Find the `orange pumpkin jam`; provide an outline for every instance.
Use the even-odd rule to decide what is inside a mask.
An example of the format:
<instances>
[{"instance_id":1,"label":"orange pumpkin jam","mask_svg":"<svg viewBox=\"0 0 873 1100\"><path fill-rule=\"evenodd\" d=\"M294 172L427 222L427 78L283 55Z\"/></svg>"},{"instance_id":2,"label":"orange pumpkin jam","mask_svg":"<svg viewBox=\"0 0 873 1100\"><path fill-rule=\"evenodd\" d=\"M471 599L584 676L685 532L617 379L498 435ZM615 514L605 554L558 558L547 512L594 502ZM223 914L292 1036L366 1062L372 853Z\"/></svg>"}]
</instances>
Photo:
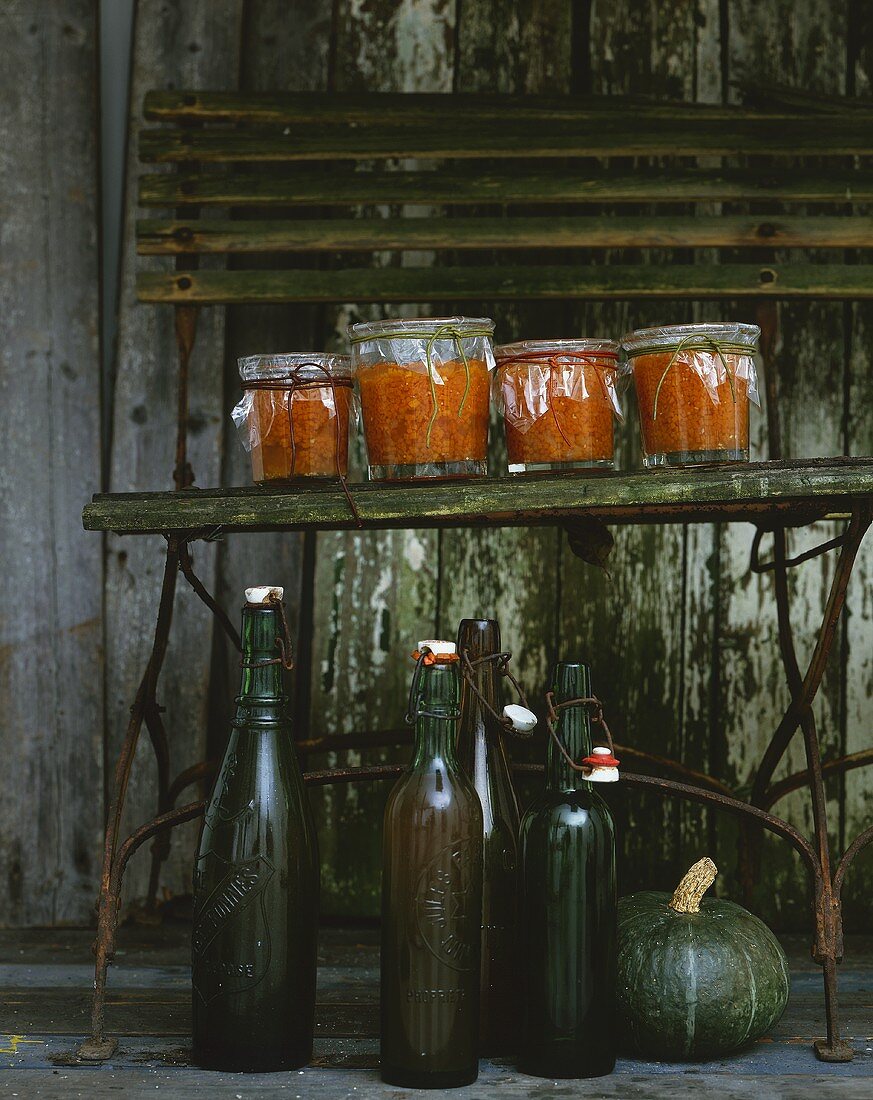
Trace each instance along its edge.
<instances>
[{"instance_id":1,"label":"orange pumpkin jam","mask_svg":"<svg viewBox=\"0 0 873 1100\"><path fill-rule=\"evenodd\" d=\"M432 386L425 362L400 365L395 362L383 361L359 368L356 372L370 467L430 467L434 465L486 461L489 412L489 370L484 360L467 358L467 367L460 359L447 361L433 366L434 378Z\"/></svg>"},{"instance_id":2,"label":"orange pumpkin jam","mask_svg":"<svg viewBox=\"0 0 873 1100\"><path fill-rule=\"evenodd\" d=\"M354 406L350 358L322 351L243 356L238 362L244 393L232 414L245 448L251 452L252 473L255 483L313 477L344 479L348 470L349 419Z\"/></svg>"},{"instance_id":3,"label":"orange pumpkin jam","mask_svg":"<svg viewBox=\"0 0 873 1100\"><path fill-rule=\"evenodd\" d=\"M761 329L754 325L736 323L682 325L638 330L621 340L632 368L638 405L645 465L649 467L748 461L749 452L749 402L759 403L754 357Z\"/></svg>"},{"instance_id":4,"label":"orange pumpkin jam","mask_svg":"<svg viewBox=\"0 0 873 1100\"><path fill-rule=\"evenodd\" d=\"M255 390L249 415L251 436L259 441L252 445L251 455L253 478L256 483L279 479L292 479L300 477L345 477L348 472L349 421L352 393L350 386L337 384L333 390L327 385L297 390L293 395L289 420L289 390Z\"/></svg>"},{"instance_id":5,"label":"orange pumpkin jam","mask_svg":"<svg viewBox=\"0 0 873 1100\"><path fill-rule=\"evenodd\" d=\"M639 409L643 446L646 455L686 453L714 453L749 452L749 401L747 380L737 374L740 356L730 353L722 353L732 379L721 369L721 378L714 387L716 402L695 368L678 358L667 373L660 390L655 411L655 397L659 383L671 360L672 351L637 356L633 361L633 374ZM712 374L721 364L713 354ZM697 350L695 356L711 354Z\"/></svg>"},{"instance_id":6,"label":"orange pumpkin jam","mask_svg":"<svg viewBox=\"0 0 873 1100\"><path fill-rule=\"evenodd\" d=\"M513 473L570 466L611 468L614 463L614 418L621 415L615 388L618 375L617 346L609 341L582 341L526 342L497 348L498 380L505 426L509 470Z\"/></svg>"}]
</instances>

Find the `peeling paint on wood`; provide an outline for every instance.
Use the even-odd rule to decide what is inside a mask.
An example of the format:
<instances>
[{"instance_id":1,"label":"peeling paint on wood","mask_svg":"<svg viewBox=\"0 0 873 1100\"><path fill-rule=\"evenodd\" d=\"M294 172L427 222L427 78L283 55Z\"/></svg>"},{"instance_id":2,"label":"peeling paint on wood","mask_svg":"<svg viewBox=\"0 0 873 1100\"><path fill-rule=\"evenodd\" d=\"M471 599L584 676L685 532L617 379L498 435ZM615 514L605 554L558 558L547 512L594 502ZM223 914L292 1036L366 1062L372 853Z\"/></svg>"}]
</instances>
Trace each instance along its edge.
<instances>
[{"instance_id":1,"label":"peeling paint on wood","mask_svg":"<svg viewBox=\"0 0 873 1100\"><path fill-rule=\"evenodd\" d=\"M248 91L320 91L327 88L330 20L319 0L298 0L294 6L294 20L288 18L288 5L282 0L249 0L244 9L240 66L240 87ZM228 308L224 346L224 427L227 441L224 448L221 485L251 485L252 475L250 456L243 448L230 419L230 411L241 395L237 359L245 355L314 349L322 346L317 307L291 302L287 306L255 305ZM218 560L218 593L220 602L235 618L244 598L244 589L254 583L272 583L284 586L286 610L294 641L297 669L287 680L299 726L308 693L301 680L308 675L308 653L300 631L301 592L305 585L303 536L286 533L267 533L254 540L226 539L220 546ZM226 684L215 684L211 693L209 755L220 759L227 738L239 673L238 655L220 630L214 637L217 666L226 668ZM259 265L269 269L284 265L274 257L264 257ZM305 736L305 729L295 728L295 738ZM264 177L272 170L262 168Z\"/></svg>"},{"instance_id":2,"label":"peeling paint on wood","mask_svg":"<svg viewBox=\"0 0 873 1100\"><path fill-rule=\"evenodd\" d=\"M845 685L845 753L873 748L873 537L869 532L859 552L849 591L844 633ZM870 342L873 337L873 309L861 303L849 307L850 339L847 358L848 384L846 391L846 444L849 455L873 454L873 356ZM854 22L850 24L848 89L866 100L873 98L873 9L860 2L852 4ZM844 806L841 848L847 847L858 833L873 824L873 772L868 768L847 774L844 781ZM844 918L848 927L869 928L873 903L873 850L869 847L857 857L843 889Z\"/></svg>"},{"instance_id":3,"label":"peeling paint on wood","mask_svg":"<svg viewBox=\"0 0 873 1100\"><path fill-rule=\"evenodd\" d=\"M311 729L317 734L349 733L361 729L396 728L402 724L411 667L408 657L417 641L435 628L437 569L437 535L433 532L400 531L377 534L319 534L315 579L315 630L313 648ZM339 5L335 67L337 91L450 91L453 71L454 5L445 0L348 0ZM389 785L343 785L313 793L322 847L322 910L337 915L376 915L380 908L381 838L382 810ZM408 758L408 750L378 751L331 754L327 760L311 758L310 767ZM333 318L333 341L345 348L345 328L351 321L385 315L384 309L349 306ZM376 267L429 262L429 255L378 253ZM352 468L365 470L362 440L357 440ZM385 216L386 208L359 212L365 216ZM395 315L416 315L415 310L394 310Z\"/></svg>"},{"instance_id":4,"label":"peeling paint on wood","mask_svg":"<svg viewBox=\"0 0 873 1100\"><path fill-rule=\"evenodd\" d=\"M136 267L144 262L135 256L135 206L129 201L125 214L110 474L111 488L121 491L172 484L177 360L172 309L145 309L137 303L134 286ZM235 87L240 39L241 0L139 0L136 11L128 144L127 195L134 195L138 170L137 142L144 92L152 87ZM122 542L111 536L107 540L106 587L107 695L107 749L112 768L126 727L130 707L150 651L163 566L164 544L159 538ZM172 772L179 771L205 756L213 618L184 581L180 579L172 633L158 698L165 706ZM190 412L189 457L200 485L215 484L219 477L223 426L221 363L224 332L223 309L201 309L190 370ZM155 760L144 730L134 766L123 827L127 832L156 814ZM162 874L161 886L173 892L189 892L196 827L187 826L174 836L172 854ZM142 897L146 891L149 860L145 851L132 861L125 878L126 898ZM194 566L207 588L214 589L215 547L198 546Z\"/></svg>"},{"instance_id":5,"label":"peeling paint on wood","mask_svg":"<svg viewBox=\"0 0 873 1100\"><path fill-rule=\"evenodd\" d=\"M738 785L748 784L790 698L780 658L772 577L752 577L748 570L748 543L730 527L722 535L719 562L719 650L724 654L719 684L720 703L714 737L724 746L726 781ZM844 367L844 307L838 303L781 303L775 307L779 334L772 365L776 377L785 457L843 453L842 414ZM734 82L748 78L795 85L806 90L841 93L845 91L845 54L836 44L846 42L845 5L798 4L784 0L739 0L731 5L728 56L729 79ZM778 928L807 928L809 885L795 857L785 847L766 838L760 883L754 899L756 908ZM834 562L832 554L794 570L790 578L791 609L799 662L804 671L821 621ZM824 756L839 754L841 742L840 664L843 650L837 642L814 708ZM800 790L779 802L774 810L809 835L813 829L809 795ZM833 524L815 524L789 536L790 555L836 534ZM726 887L735 893L733 830L723 829L721 838ZM798 732L776 777L805 768L803 744ZM839 781L828 786L828 810L833 837L840 826ZM818 258L841 262L841 253L825 253Z\"/></svg>"},{"instance_id":6,"label":"peeling paint on wood","mask_svg":"<svg viewBox=\"0 0 873 1100\"><path fill-rule=\"evenodd\" d=\"M685 691L685 534L679 529L659 528L642 530L617 529L609 580L575 560L563 549L561 647L590 660L595 692L604 700L615 739L656 755L689 757L683 735L687 697ZM676 99L692 99L696 34L693 7L681 2L650 6L643 14L634 2L592 4L589 65L593 93L633 94L645 86L654 95ZM689 860L706 853L700 848L700 812L670 802L631 795L623 790L609 793L616 813L621 852L620 890L627 893L639 888L667 888ZM579 318L584 335L618 338L630 328L689 320L689 306L669 301L653 306L640 302L601 306L588 305ZM636 407L630 387L624 400L626 421L619 434L618 459L624 468L639 467L641 459ZM670 264L668 255L656 252L590 254L594 263L642 262L655 265ZM687 763L697 765L693 748Z\"/></svg>"}]
</instances>

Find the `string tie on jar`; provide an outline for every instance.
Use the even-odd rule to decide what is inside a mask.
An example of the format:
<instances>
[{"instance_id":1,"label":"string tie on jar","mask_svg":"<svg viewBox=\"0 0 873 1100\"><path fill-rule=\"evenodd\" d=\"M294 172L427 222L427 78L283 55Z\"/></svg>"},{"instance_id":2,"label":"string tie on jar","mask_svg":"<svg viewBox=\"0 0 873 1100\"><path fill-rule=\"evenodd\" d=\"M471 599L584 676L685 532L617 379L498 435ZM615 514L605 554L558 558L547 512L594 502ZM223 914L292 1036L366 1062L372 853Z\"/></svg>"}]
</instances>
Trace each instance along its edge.
<instances>
[{"instance_id":1,"label":"string tie on jar","mask_svg":"<svg viewBox=\"0 0 873 1100\"><path fill-rule=\"evenodd\" d=\"M568 448L573 445L565 430L558 415L555 388L555 375L566 361L591 367L601 386L606 403L610 405L619 419L623 419L615 401L611 395L605 372L613 373L617 370L618 354L610 351L587 352L576 352L569 350L551 355L538 351L530 351L500 358L499 368L501 372L508 366L523 363L536 363L547 362L551 369L548 375L546 386L549 408L559 433Z\"/></svg>"},{"instance_id":2,"label":"string tie on jar","mask_svg":"<svg viewBox=\"0 0 873 1100\"><path fill-rule=\"evenodd\" d=\"M287 408L289 429L290 463L290 477L294 475L296 464L296 445L292 409L296 394L306 390L320 389L326 384L330 387L334 406L334 429L336 470L345 496L358 528L362 527L362 521L342 468L341 439L337 388L353 389L352 378L336 378L330 370L322 364L315 361L305 361L299 363L286 374L266 379L249 380L243 383L244 391L259 390L288 392ZM314 370L324 377L311 378L302 374L306 370Z\"/></svg>"},{"instance_id":3,"label":"string tie on jar","mask_svg":"<svg viewBox=\"0 0 873 1100\"><path fill-rule=\"evenodd\" d=\"M750 355L749 346L736 343L716 340L710 337L695 334L680 340L673 352L669 361L658 382L654 398L652 419L656 420L659 396L664 383L673 366L684 352L699 350L712 352L717 356L728 380L732 401L736 404L736 392L733 372L725 358L726 354ZM634 351L634 357L660 349L641 348Z\"/></svg>"},{"instance_id":4,"label":"string tie on jar","mask_svg":"<svg viewBox=\"0 0 873 1100\"><path fill-rule=\"evenodd\" d=\"M426 341L425 350L427 372L432 402L432 410L426 430L425 443L429 450L434 426L439 415L439 406L434 379L434 368L432 360L433 348L437 341L449 339L453 340L465 368L465 387L458 410L458 418L462 416L471 387L471 375L469 362L463 343L467 339L492 336L493 332L491 328L484 329L462 330L453 325L448 324L431 331L404 330L392 332L380 333L380 338L389 339L421 339ZM368 335L351 337L351 344L358 344L370 340L372 336Z\"/></svg>"}]
</instances>

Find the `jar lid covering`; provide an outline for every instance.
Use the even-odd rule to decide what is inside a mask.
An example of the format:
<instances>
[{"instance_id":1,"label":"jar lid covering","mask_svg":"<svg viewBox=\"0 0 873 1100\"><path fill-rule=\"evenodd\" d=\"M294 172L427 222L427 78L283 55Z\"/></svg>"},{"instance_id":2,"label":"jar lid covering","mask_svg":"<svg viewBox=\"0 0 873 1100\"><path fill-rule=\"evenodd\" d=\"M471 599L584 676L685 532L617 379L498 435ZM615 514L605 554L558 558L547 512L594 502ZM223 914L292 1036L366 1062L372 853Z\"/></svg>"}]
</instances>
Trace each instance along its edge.
<instances>
[{"instance_id":1,"label":"jar lid covering","mask_svg":"<svg viewBox=\"0 0 873 1100\"><path fill-rule=\"evenodd\" d=\"M246 382L274 379L283 379L294 374L300 381L317 381L323 379L327 384L326 371L335 379L351 379L351 360L349 356L322 352L296 352L289 353L255 355L238 358L238 368L241 379Z\"/></svg>"},{"instance_id":2,"label":"jar lid covering","mask_svg":"<svg viewBox=\"0 0 873 1100\"><path fill-rule=\"evenodd\" d=\"M432 317L420 318L388 318L376 321L355 323L349 326L347 331L351 342L356 343L372 338L397 336L402 337L429 337L440 333L441 328L446 330L445 339L453 339L455 335L492 336L495 327L493 320L486 318L473 318L454 316L437 318Z\"/></svg>"},{"instance_id":3,"label":"jar lid covering","mask_svg":"<svg viewBox=\"0 0 873 1100\"><path fill-rule=\"evenodd\" d=\"M699 323L638 329L621 337L621 347L630 356L642 354L663 349L668 350L684 345L691 349L705 350L707 344L722 345L733 345L740 349L748 349L748 354L755 354L761 329L756 325L737 322L726 323Z\"/></svg>"},{"instance_id":4,"label":"jar lid covering","mask_svg":"<svg viewBox=\"0 0 873 1100\"><path fill-rule=\"evenodd\" d=\"M617 358L619 353L619 344L614 340L591 338L536 340L522 341L498 346L495 350L495 356L499 364L502 359L522 357L535 361L538 353L544 358L576 354L589 355L593 357Z\"/></svg>"}]
</instances>

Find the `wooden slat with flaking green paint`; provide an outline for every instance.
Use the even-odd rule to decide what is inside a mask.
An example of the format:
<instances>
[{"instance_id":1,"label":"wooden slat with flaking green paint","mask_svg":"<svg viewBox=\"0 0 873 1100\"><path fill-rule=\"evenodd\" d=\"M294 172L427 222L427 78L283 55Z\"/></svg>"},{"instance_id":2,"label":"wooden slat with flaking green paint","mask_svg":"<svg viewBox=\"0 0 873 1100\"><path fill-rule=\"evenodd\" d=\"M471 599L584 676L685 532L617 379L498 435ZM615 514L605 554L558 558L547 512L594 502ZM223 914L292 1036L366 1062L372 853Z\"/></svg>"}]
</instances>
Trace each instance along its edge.
<instances>
[{"instance_id":1,"label":"wooden slat with flaking green paint","mask_svg":"<svg viewBox=\"0 0 873 1100\"><path fill-rule=\"evenodd\" d=\"M260 125L354 123L358 125L428 125L447 115L459 123L494 123L508 120L537 122L568 119L610 118L631 112L638 118L697 118L739 120L763 115L775 119L802 117L804 106L754 109L734 106L658 100L644 96L600 96L416 93L349 93L225 92L162 89L148 92L144 100L144 116L151 121L183 123L227 122ZM840 112L841 104L831 104L831 113Z\"/></svg>"},{"instance_id":2,"label":"wooden slat with flaking green paint","mask_svg":"<svg viewBox=\"0 0 873 1100\"><path fill-rule=\"evenodd\" d=\"M330 31L321 18L307 19L319 0L296 0L294 20L287 19L287 0L245 0L240 53L240 86L268 89L326 87L328 76L327 39ZM273 531L251 540L227 539L219 545L215 599L235 617L245 588L258 576L278 578L272 583L283 585L287 616L295 637L295 672L287 684L292 696L293 738L306 738L306 692L301 688L308 668L305 617L306 595L312 588L311 570L305 569L304 536ZM226 311L224 350L224 444L220 485L247 484L252 476L251 458L230 426L230 411L239 394L238 358L258 349L294 348L307 349L321 346L319 306L292 303L280 310L264 304L232 307ZM221 630L214 637L212 658L209 756L220 757L235 709L233 687L239 678L239 654ZM256 265L268 268L287 266L288 256L257 257ZM263 216L263 210L241 211L242 218ZM314 256L298 262L317 264ZM286 218L290 213L284 209L277 214Z\"/></svg>"},{"instance_id":3,"label":"wooden slat with flaking green paint","mask_svg":"<svg viewBox=\"0 0 873 1100\"><path fill-rule=\"evenodd\" d=\"M200 130L158 128L142 131L139 144L140 159L149 162L268 162L398 158L469 158L486 157L508 159L585 156L625 156L668 157L705 155L826 156L868 155L873 153L873 128L863 119L835 117L824 126L802 119L756 118L720 123L706 119L644 119L614 115L606 126L602 120L569 122L509 123L478 128L455 125L446 120L429 127L372 128L340 125L320 128L226 129Z\"/></svg>"},{"instance_id":4,"label":"wooden slat with flaking green paint","mask_svg":"<svg viewBox=\"0 0 873 1100\"><path fill-rule=\"evenodd\" d=\"M135 249L136 209L127 201L122 225L117 337L113 367L111 420L106 432L109 488L118 492L171 486L176 417L176 367L178 353L172 311L139 307L135 287L136 271L163 265L161 260L136 258ZM105 542L103 620L106 697L105 758L112 769L122 748L133 702L151 650L166 547L160 538L129 541L124 545L110 535ZM131 75L131 98L137 103L148 87L199 83L234 86L240 58L239 29L244 0L137 0ZM208 756L207 732L211 690L232 691L224 680L211 681L213 635L222 633L210 611L185 583L179 583L160 689L161 703L166 706L171 775ZM221 477L221 449L225 437L222 366L225 331L225 310L201 310L188 372L190 400L187 458L201 482L215 484ZM157 773L148 736L139 742L121 827L124 836L155 815L157 808ZM174 831L170 855L157 882L160 896L189 892L199 825L191 824ZM145 897L149 880L149 860L144 852L126 868L123 908L133 899ZM193 563L208 591L215 592L218 546L198 546ZM128 134L124 194L133 195L139 170L135 141L142 121L133 114ZM201 266L219 266L223 259L205 258ZM68 191L67 204L75 205L74 193Z\"/></svg>"},{"instance_id":5,"label":"wooden slat with flaking green paint","mask_svg":"<svg viewBox=\"0 0 873 1100\"><path fill-rule=\"evenodd\" d=\"M756 217L739 215L718 217L534 217L378 218L268 221L212 220L167 221L139 220L137 248L141 254L235 253L444 249L456 250L485 248L512 249L647 247L664 248L717 247L873 247L873 218L838 216L800 217Z\"/></svg>"},{"instance_id":6,"label":"wooden slat with flaking green paint","mask_svg":"<svg viewBox=\"0 0 873 1100\"><path fill-rule=\"evenodd\" d=\"M524 168L517 162L508 162L502 172L488 164L480 171L440 168L430 171L355 171L351 165L346 171L300 167L280 176L233 172L144 174L139 181L139 204L162 207L196 206L349 205L360 203L540 204L545 203L654 203L781 200L843 203L873 201L873 172L840 167L829 172L810 168L787 171L772 167L762 169L641 168L634 173L597 171L586 164L574 172L562 165L553 172Z\"/></svg>"},{"instance_id":7,"label":"wooden slat with flaking green paint","mask_svg":"<svg viewBox=\"0 0 873 1100\"><path fill-rule=\"evenodd\" d=\"M251 302L433 302L458 300L683 298L734 297L873 299L873 265L809 264L771 265L708 265L678 264L674 266L520 266L364 269L263 271L259 270L201 271L186 273L140 272L137 285L140 301L153 303L232 304Z\"/></svg>"},{"instance_id":8,"label":"wooden slat with flaking green paint","mask_svg":"<svg viewBox=\"0 0 873 1100\"><path fill-rule=\"evenodd\" d=\"M561 595L556 563L563 533L553 527L521 528L506 530L445 530L439 536L438 637L455 637L460 618L495 618L500 626L502 647L513 654L512 668L536 708L551 685L552 666L558 654L556 622ZM503 18L513 9L510 0L465 0L458 7L456 86L479 95L490 91L562 94L569 91L573 78L573 6L562 0L525 0L523 18ZM493 316L500 342L565 331L567 309L565 302L489 301L484 297L464 307L475 315ZM507 469L504 424L496 408L492 408L488 467L496 472ZM509 741L505 749L515 760L541 760L542 746ZM494 265L502 262L494 252L476 256L462 255L452 260L455 264ZM540 785L535 779L515 784L522 808ZM472 211L476 216L498 213L506 215L505 234L512 235L509 209ZM511 701L508 684L501 702Z\"/></svg>"},{"instance_id":9,"label":"wooden slat with flaking green paint","mask_svg":"<svg viewBox=\"0 0 873 1100\"><path fill-rule=\"evenodd\" d=\"M845 738L843 751L850 753L873 747L873 537L869 533L858 556L848 596L849 615L845 618ZM869 302L852 305L846 368L848 382L846 432L847 453L855 455L873 454L873 307ZM865 928L870 912L870 899L873 894L873 848L868 846L854 862L842 892L842 907L847 927ZM873 821L873 782L870 769L861 769L845 776L845 808L841 840L844 846ZM862 102L866 109L873 109L873 37L869 33L855 43L850 58L850 81L865 98ZM869 213L871 208L860 206L854 213Z\"/></svg>"},{"instance_id":10,"label":"wooden slat with flaking green paint","mask_svg":"<svg viewBox=\"0 0 873 1100\"><path fill-rule=\"evenodd\" d=\"M376 531L361 538L349 532L318 534L316 551L312 643L312 726L348 735L359 729L402 726L411 666L408 656L417 639L435 628L439 558L436 532L409 530ZM331 48L334 89L340 94L443 92L452 89L455 4L442 0L367 0L335 0L335 39ZM388 784L361 783L324 788L317 809L322 860L321 911L348 916L378 916L381 908L381 824ZM347 323L384 317L382 305L365 306L348 299L335 309L324 309L324 329L329 349L344 350ZM408 762L409 748L340 752L310 759L313 767L363 763ZM408 258L358 255L346 265L377 270L385 263L402 263ZM356 435L350 448L350 469L361 477L367 461L361 434ZM410 49L410 19L416 24L415 48ZM429 255L417 255L415 263L428 264ZM352 216L365 217L368 211L355 210Z\"/></svg>"},{"instance_id":11,"label":"wooden slat with flaking green paint","mask_svg":"<svg viewBox=\"0 0 873 1100\"><path fill-rule=\"evenodd\" d=\"M689 656L685 637L696 629L683 548L691 532L678 525L617 528L607 576L574 556L566 539L561 542L561 646L564 653L577 654L591 665L594 692L602 699L613 728L621 731L620 741L706 769L700 755L706 751L705 737L689 746L685 730L698 719L699 709L691 678L697 666L709 672L710 654ZM589 61L593 90L619 92L649 87L655 94L694 98L699 77L713 70L697 49L710 1L662 0L656 5L640 5L634 0L611 0L592 4ZM620 783L609 803L615 816L621 893L642 889L672 889L671 880L683 874L683 864L699 857L705 814L695 807L622 790ZM569 331L594 334L625 331L632 327L692 321L692 303L680 301L580 303L572 310ZM619 460L623 469L638 469L642 457L636 404L631 386L625 400L626 422L617 429ZM616 249L601 259L612 266L636 262L662 268L688 259L657 250L641 256ZM657 216L649 195L643 195L641 206L629 212L639 216ZM689 215L693 212L677 205L670 213ZM721 171L708 162L703 170ZM695 524L692 531L704 530L707 525ZM710 607L703 612L712 621Z\"/></svg>"},{"instance_id":12,"label":"wooden slat with flaking green paint","mask_svg":"<svg viewBox=\"0 0 873 1100\"><path fill-rule=\"evenodd\" d=\"M587 476L573 474L494 478L389 485L357 484L351 487L365 530L405 526L511 526L527 523L550 523L582 513L622 523L693 521L703 514L709 517L739 518L783 511L803 518L804 509L844 515L856 500L873 500L873 459L832 459L795 463L761 463L732 467ZM277 492L263 489L225 489L96 495L82 515L86 529L138 533L173 531L296 529L344 529L355 525L342 490L318 488Z\"/></svg>"},{"instance_id":13,"label":"wooden slat with flaking green paint","mask_svg":"<svg viewBox=\"0 0 873 1100\"><path fill-rule=\"evenodd\" d=\"M766 748L791 696L782 664L772 574L754 575L749 572L749 534L737 526L720 528L716 549L717 570L709 744L719 777L735 789L750 783ZM847 308L838 302L781 302L768 309L735 308L737 319L761 319L769 346L763 373L775 383L784 456L796 458L811 454L841 453ZM785 35L785 0L731 0L732 26L725 44L730 83L748 71L768 79L790 81L805 91L838 92L844 87L847 4L791 5L792 31ZM778 928L809 928L809 883L793 856L774 838L764 838L764 857L750 908ZM834 552L790 572L790 607L799 664L804 671L824 613L829 585L838 555ZM842 634L839 630L814 707L820 745L825 758L840 755ZM738 897L736 822L719 821L711 854L721 870L723 896ZM812 835L812 809L808 791L800 790L780 801L774 809L805 835ZM831 537L840 525L818 524L789 535L789 553L799 553ZM803 740L798 730L777 775L799 771L807 766ZM827 783L830 835L836 838L841 812L837 795L842 784L839 779ZM751 446L758 436L758 455L768 454L772 439L757 426L768 424L766 416L753 420ZM825 262L846 262L844 253L820 255ZM825 130L829 120L810 118L810 124ZM778 251L766 258L782 263L790 259ZM796 160L786 167L806 167ZM789 258L805 263L804 255Z\"/></svg>"}]
</instances>

